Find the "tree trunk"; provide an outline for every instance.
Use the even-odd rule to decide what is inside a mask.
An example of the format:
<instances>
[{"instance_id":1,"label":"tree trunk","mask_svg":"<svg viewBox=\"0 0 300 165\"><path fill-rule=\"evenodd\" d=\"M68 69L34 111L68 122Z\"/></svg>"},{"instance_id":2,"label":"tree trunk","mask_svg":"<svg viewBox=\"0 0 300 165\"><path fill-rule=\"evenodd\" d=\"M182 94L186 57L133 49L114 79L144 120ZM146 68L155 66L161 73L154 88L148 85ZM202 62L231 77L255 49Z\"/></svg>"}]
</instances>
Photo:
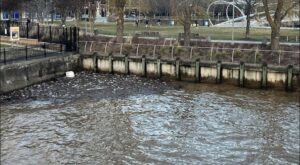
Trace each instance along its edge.
<instances>
[{"instance_id":1,"label":"tree trunk","mask_svg":"<svg viewBox=\"0 0 300 165\"><path fill-rule=\"evenodd\" d=\"M246 25L246 31L245 38L248 39L249 39L250 31L250 18L251 8L251 4L247 4L246 15L247 24Z\"/></svg>"},{"instance_id":2,"label":"tree trunk","mask_svg":"<svg viewBox=\"0 0 300 165\"><path fill-rule=\"evenodd\" d=\"M271 49L274 51L278 51L279 49L279 44L280 34L280 30L281 22L275 22L273 26L271 28L272 32L271 33Z\"/></svg>"},{"instance_id":3,"label":"tree trunk","mask_svg":"<svg viewBox=\"0 0 300 165\"><path fill-rule=\"evenodd\" d=\"M189 21L185 21L184 26L184 46L190 46L190 41L191 31L191 27L190 29L191 24L189 23L187 22Z\"/></svg>"},{"instance_id":4,"label":"tree trunk","mask_svg":"<svg viewBox=\"0 0 300 165\"><path fill-rule=\"evenodd\" d=\"M124 22L124 8L122 7L123 8L118 8L117 11L117 43L123 43L123 38Z\"/></svg>"}]
</instances>

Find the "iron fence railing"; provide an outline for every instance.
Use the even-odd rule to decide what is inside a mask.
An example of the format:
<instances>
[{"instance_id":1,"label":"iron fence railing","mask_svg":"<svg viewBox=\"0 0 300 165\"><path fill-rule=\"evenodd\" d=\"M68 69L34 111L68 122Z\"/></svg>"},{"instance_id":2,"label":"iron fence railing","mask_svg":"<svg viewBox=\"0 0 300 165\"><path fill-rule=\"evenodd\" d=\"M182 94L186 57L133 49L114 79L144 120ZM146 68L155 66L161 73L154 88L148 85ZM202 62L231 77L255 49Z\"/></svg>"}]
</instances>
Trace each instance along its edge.
<instances>
[{"instance_id":1,"label":"iron fence railing","mask_svg":"<svg viewBox=\"0 0 300 165\"><path fill-rule=\"evenodd\" d=\"M183 60L194 60L199 59L202 61L211 61L209 62L218 61L236 63L243 62L251 64L260 64L266 62L271 65L285 66L286 65L293 65L298 66L300 62L300 51L281 51L261 50L258 48L250 49L230 48L208 47L199 47L183 46L163 45L141 44L129 44L125 43L121 44L108 42L86 41L79 41L79 49L81 53L91 53L98 52L106 54L117 55L140 56L144 55L149 58L155 58L159 57L163 59L174 59L179 58Z\"/></svg>"},{"instance_id":2,"label":"iron fence railing","mask_svg":"<svg viewBox=\"0 0 300 165\"><path fill-rule=\"evenodd\" d=\"M0 51L0 65L10 64L11 63L23 61L27 61L28 60L42 58L51 56L56 55L60 55L64 54L65 50L66 50L65 45L61 44L54 44L44 43L44 44L36 46L22 46L7 48L1 48Z\"/></svg>"}]
</instances>

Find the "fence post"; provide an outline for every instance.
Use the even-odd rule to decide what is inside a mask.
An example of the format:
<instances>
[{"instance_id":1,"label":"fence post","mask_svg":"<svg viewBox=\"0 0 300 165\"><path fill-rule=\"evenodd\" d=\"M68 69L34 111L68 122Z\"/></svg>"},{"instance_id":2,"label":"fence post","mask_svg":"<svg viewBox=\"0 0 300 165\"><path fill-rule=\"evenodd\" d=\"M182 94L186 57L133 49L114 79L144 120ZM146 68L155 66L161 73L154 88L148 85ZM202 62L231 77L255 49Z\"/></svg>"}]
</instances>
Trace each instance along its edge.
<instances>
[{"instance_id":1,"label":"fence post","mask_svg":"<svg viewBox=\"0 0 300 165\"><path fill-rule=\"evenodd\" d=\"M37 38L39 42L40 40L40 27L38 22L37 27Z\"/></svg>"},{"instance_id":2,"label":"fence post","mask_svg":"<svg viewBox=\"0 0 300 165\"><path fill-rule=\"evenodd\" d=\"M244 87L245 72L245 63L244 62L240 62L239 78L239 85L240 87Z\"/></svg>"},{"instance_id":3,"label":"fence post","mask_svg":"<svg viewBox=\"0 0 300 165\"><path fill-rule=\"evenodd\" d=\"M293 77L293 65L289 65L287 71L286 90L288 91L292 91L292 87Z\"/></svg>"},{"instance_id":4,"label":"fence post","mask_svg":"<svg viewBox=\"0 0 300 165\"><path fill-rule=\"evenodd\" d=\"M26 25L26 37L28 40L29 36L29 22L27 20Z\"/></svg>"},{"instance_id":5,"label":"fence post","mask_svg":"<svg viewBox=\"0 0 300 165\"><path fill-rule=\"evenodd\" d=\"M222 82L222 65L221 61L218 61L217 64L216 68L217 70L216 84L217 82L218 84Z\"/></svg>"},{"instance_id":6,"label":"fence post","mask_svg":"<svg viewBox=\"0 0 300 165\"><path fill-rule=\"evenodd\" d=\"M173 60L174 58L174 46L172 46L172 54L171 55ZM176 60L177 60L177 59L176 58Z\"/></svg>"},{"instance_id":7,"label":"fence post","mask_svg":"<svg viewBox=\"0 0 300 165\"><path fill-rule=\"evenodd\" d=\"M73 38L72 31L72 27L70 27L70 41L69 42L70 46L70 50L73 51Z\"/></svg>"},{"instance_id":8,"label":"fence post","mask_svg":"<svg viewBox=\"0 0 300 165\"><path fill-rule=\"evenodd\" d=\"M26 44L25 49L25 56L27 62L28 59L28 48Z\"/></svg>"},{"instance_id":9,"label":"fence post","mask_svg":"<svg viewBox=\"0 0 300 165\"><path fill-rule=\"evenodd\" d=\"M53 27L49 26L49 39L51 43L52 41L52 28Z\"/></svg>"},{"instance_id":10,"label":"fence post","mask_svg":"<svg viewBox=\"0 0 300 165\"><path fill-rule=\"evenodd\" d=\"M44 50L44 56L46 57L47 56L46 53L46 46L45 42L43 46Z\"/></svg>"},{"instance_id":11,"label":"fence post","mask_svg":"<svg viewBox=\"0 0 300 165\"><path fill-rule=\"evenodd\" d=\"M6 64L6 52L4 47L3 51L4 49L4 64Z\"/></svg>"},{"instance_id":12,"label":"fence post","mask_svg":"<svg viewBox=\"0 0 300 165\"><path fill-rule=\"evenodd\" d=\"M73 51L77 51L77 40L78 42L77 35L77 28L75 27L73 27L73 33L72 31L73 39L72 43L73 47Z\"/></svg>"},{"instance_id":13,"label":"fence post","mask_svg":"<svg viewBox=\"0 0 300 165\"><path fill-rule=\"evenodd\" d=\"M177 80L181 80L180 67L180 58L176 58L176 65L175 68L176 66L175 72L176 70L176 78Z\"/></svg>"},{"instance_id":14,"label":"fence post","mask_svg":"<svg viewBox=\"0 0 300 165\"><path fill-rule=\"evenodd\" d=\"M63 50L63 45L64 44L60 43L60 51L62 54Z\"/></svg>"},{"instance_id":15,"label":"fence post","mask_svg":"<svg viewBox=\"0 0 300 165\"><path fill-rule=\"evenodd\" d=\"M267 72L268 68L267 63L264 62L262 66L262 76L261 81L262 81L261 85L262 89L266 89L267 87Z\"/></svg>"},{"instance_id":16,"label":"fence post","mask_svg":"<svg viewBox=\"0 0 300 165\"><path fill-rule=\"evenodd\" d=\"M200 64L200 59L197 59L196 62L195 68L195 72L196 82L200 82L201 77Z\"/></svg>"}]
</instances>

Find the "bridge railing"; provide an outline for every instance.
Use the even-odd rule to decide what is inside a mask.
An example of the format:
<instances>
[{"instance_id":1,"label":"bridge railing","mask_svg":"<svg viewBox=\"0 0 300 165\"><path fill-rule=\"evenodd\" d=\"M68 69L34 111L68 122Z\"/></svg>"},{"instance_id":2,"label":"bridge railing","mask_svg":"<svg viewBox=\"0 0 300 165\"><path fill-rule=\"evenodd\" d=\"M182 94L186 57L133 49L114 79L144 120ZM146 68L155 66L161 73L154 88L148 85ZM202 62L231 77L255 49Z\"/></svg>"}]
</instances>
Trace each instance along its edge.
<instances>
[{"instance_id":1,"label":"bridge railing","mask_svg":"<svg viewBox=\"0 0 300 165\"><path fill-rule=\"evenodd\" d=\"M253 49L228 48L210 47L200 47L182 46L162 45L140 44L131 44L123 43L123 44L107 42L87 41L79 41L79 49L81 53L94 53L96 52L109 55L120 55L137 56L141 56L145 55L147 58L155 58L159 57L163 59L174 59L179 58L183 60L194 60L199 59L202 61L208 61L213 62L218 61L234 63L238 63L243 62L251 64L261 64L265 62L271 65L284 66L289 65L293 65L298 66L300 62L300 51L281 51L261 50L257 48Z\"/></svg>"},{"instance_id":2,"label":"bridge railing","mask_svg":"<svg viewBox=\"0 0 300 165\"><path fill-rule=\"evenodd\" d=\"M45 43L40 45L34 46L28 46L20 45L12 47L1 48L0 51L0 65L3 65L12 63L16 62L25 61L33 59L37 59L56 55L60 55L64 54L65 50L66 50L65 45L61 44L53 44Z\"/></svg>"}]
</instances>

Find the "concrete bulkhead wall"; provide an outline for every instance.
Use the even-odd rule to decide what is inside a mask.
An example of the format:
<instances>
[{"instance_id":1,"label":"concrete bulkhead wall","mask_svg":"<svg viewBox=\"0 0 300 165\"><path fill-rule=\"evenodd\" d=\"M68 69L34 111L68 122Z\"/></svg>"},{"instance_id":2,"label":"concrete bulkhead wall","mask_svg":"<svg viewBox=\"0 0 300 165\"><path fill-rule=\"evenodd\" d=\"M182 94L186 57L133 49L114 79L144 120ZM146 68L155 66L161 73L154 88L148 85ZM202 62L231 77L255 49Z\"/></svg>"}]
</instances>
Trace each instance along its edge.
<instances>
[{"instance_id":1,"label":"concrete bulkhead wall","mask_svg":"<svg viewBox=\"0 0 300 165\"><path fill-rule=\"evenodd\" d=\"M101 55L96 53L91 55L81 55L81 64L83 69L109 73L131 74L148 77L154 77L159 78L164 77L187 81L211 83L215 83L219 84L224 83L242 87L262 89L275 89L291 91L300 91L300 86L299 69L291 66L286 67L280 66L267 66L266 64L260 65L253 65L241 63L239 64L216 62L218 63L195 61L181 61L180 59L172 60L155 59L151 58L141 57L113 56Z\"/></svg>"},{"instance_id":2,"label":"concrete bulkhead wall","mask_svg":"<svg viewBox=\"0 0 300 165\"><path fill-rule=\"evenodd\" d=\"M58 56L28 61L26 61L0 66L0 94L13 91L14 90L24 88L24 87L50 80L64 75L66 71L75 70L78 68L79 60L80 55L68 54L62 56Z\"/></svg>"}]
</instances>

